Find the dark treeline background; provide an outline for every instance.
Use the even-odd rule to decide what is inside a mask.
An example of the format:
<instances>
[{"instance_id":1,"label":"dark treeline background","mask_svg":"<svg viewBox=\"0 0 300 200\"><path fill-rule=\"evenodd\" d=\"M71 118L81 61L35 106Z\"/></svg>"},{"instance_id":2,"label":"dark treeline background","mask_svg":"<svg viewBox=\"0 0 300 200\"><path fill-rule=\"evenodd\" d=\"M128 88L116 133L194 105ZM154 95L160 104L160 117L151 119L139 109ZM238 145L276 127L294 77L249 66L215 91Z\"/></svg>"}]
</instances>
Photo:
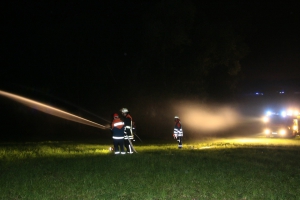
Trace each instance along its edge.
<instances>
[{"instance_id":1,"label":"dark treeline background","mask_svg":"<svg viewBox=\"0 0 300 200\"><path fill-rule=\"evenodd\" d=\"M184 0L129 1L112 0L102 1L18 2L8 2L3 5L4 27L2 40L4 53L1 60L1 67L0 81L2 89L42 101L103 124L108 122L100 118L110 119L112 113L118 111L122 107L128 107L145 137L165 137L171 134L174 112L170 103L187 99L202 102L233 102L237 94L243 92L243 85L248 75L243 73L243 59L253 52L252 47L260 41L253 40L263 25L258 24L267 4L242 1L208 1ZM12 140L34 138L42 139L42 135L49 139L62 138L66 139L76 135L84 137L92 135L100 135L99 130L45 115L1 97L3 104L1 111L3 116L2 130L3 140L8 138ZM91 111L102 118L89 115L80 108ZM271 10L285 9L280 2ZM8 126L5 120L11 122L13 118L14 122ZM289 23L296 23L296 18ZM106 137L110 133L105 132Z\"/></svg>"}]
</instances>

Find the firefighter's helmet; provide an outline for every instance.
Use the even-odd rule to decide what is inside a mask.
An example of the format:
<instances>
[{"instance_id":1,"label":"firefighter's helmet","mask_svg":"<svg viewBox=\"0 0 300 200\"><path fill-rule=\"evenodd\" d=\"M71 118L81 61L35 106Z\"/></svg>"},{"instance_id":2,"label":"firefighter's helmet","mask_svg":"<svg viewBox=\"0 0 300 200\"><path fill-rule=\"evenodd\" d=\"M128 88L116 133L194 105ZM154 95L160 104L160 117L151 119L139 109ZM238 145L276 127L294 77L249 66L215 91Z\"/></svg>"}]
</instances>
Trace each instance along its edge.
<instances>
[{"instance_id":1,"label":"firefighter's helmet","mask_svg":"<svg viewBox=\"0 0 300 200\"><path fill-rule=\"evenodd\" d=\"M129 112L127 108L122 108L121 111L123 113L128 113Z\"/></svg>"},{"instance_id":2,"label":"firefighter's helmet","mask_svg":"<svg viewBox=\"0 0 300 200\"><path fill-rule=\"evenodd\" d=\"M113 116L115 118L119 118L119 115L116 113L114 113Z\"/></svg>"}]
</instances>

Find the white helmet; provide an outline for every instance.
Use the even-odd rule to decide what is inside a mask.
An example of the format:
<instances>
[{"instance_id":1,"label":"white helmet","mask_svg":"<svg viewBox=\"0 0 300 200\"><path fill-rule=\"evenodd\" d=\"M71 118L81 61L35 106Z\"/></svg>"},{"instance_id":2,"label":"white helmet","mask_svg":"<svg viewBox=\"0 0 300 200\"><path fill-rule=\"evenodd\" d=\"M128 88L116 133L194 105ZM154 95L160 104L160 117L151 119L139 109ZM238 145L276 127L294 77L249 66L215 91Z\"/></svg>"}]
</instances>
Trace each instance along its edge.
<instances>
[{"instance_id":1,"label":"white helmet","mask_svg":"<svg viewBox=\"0 0 300 200\"><path fill-rule=\"evenodd\" d=\"M121 111L123 113L128 113L129 112L127 108L122 108Z\"/></svg>"},{"instance_id":2,"label":"white helmet","mask_svg":"<svg viewBox=\"0 0 300 200\"><path fill-rule=\"evenodd\" d=\"M175 116L174 119L179 119L179 116Z\"/></svg>"}]
</instances>

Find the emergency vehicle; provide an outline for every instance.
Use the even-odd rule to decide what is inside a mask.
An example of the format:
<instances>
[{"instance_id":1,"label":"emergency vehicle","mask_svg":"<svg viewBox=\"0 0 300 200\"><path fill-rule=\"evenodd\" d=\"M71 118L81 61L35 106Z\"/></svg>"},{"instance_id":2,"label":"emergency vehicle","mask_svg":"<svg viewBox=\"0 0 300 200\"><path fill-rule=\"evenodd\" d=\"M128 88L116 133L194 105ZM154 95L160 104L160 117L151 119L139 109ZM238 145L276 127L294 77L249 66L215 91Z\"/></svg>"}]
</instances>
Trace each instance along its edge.
<instances>
[{"instance_id":1,"label":"emergency vehicle","mask_svg":"<svg viewBox=\"0 0 300 200\"><path fill-rule=\"evenodd\" d=\"M299 134L299 122L300 116L297 110L290 110L288 111L274 112L268 111L264 117L263 116L264 128L264 134L268 137L294 137Z\"/></svg>"}]
</instances>

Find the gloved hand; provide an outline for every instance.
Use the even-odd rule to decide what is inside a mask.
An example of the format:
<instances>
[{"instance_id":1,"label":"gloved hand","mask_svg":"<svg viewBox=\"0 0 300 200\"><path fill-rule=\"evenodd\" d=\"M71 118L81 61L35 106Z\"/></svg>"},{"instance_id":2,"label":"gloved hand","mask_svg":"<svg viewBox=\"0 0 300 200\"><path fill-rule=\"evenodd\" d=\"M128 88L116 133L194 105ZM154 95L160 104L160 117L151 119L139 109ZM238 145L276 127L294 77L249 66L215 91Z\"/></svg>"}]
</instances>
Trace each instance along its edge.
<instances>
[{"instance_id":1,"label":"gloved hand","mask_svg":"<svg viewBox=\"0 0 300 200\"><path fill-rule=\"evenodd\" d=\"M177 135L173 134L173 138L176 139L177 139Z\"/></svg>"}]
</instances>

